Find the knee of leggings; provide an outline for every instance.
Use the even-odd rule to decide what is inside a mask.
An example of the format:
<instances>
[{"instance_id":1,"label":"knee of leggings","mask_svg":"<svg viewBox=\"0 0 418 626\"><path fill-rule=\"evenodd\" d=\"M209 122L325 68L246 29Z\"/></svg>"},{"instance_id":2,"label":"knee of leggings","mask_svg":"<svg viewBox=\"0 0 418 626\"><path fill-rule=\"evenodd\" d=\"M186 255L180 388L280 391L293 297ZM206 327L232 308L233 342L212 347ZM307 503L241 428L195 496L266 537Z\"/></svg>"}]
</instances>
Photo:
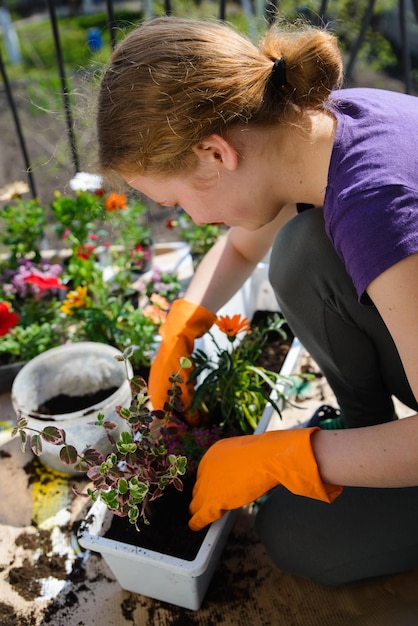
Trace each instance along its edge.
<instances>
[{"instance_id":1,"label":"knee of leggings","mask_svg":"<svg viewBox=\"0 0 418 626\"><path fill-rule=\"evenodd\" d=\"M333 563L333 554L324 555L324 542L316 537L318 530L301 521L295 496L288 493L283 487L279 487L273 492L273 497L269 496L263 502L258 510L255 520L255 528L259 538L273 564L280 570L285 573L300 577L325 587L332 587L347 584L353 581L347 579L346 572L335 563ZM296 505L296 511L292 512L292 500Z\"/></svg>"}]
</instances>

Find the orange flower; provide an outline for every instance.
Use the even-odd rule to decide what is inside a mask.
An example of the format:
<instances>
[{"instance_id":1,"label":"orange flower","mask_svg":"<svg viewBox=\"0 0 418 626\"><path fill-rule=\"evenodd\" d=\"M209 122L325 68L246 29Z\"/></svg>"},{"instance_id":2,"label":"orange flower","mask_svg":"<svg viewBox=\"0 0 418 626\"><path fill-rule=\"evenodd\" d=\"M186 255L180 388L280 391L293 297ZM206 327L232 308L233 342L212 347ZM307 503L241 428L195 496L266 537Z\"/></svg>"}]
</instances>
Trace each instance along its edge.
<instances>
[{"instance_id":1,"label":"orange flower","mask_svg":"<svg viewBox=\"0 0 418 626\"><path fill-rule=\"evenodd\" d=\"M154 324L158 325L163 323L167 316L167 312L162 310L158 306L152 305L146 305L143 310L143 315L151 320Z\"/></svg>"},{"instance_id":2,"label":"orange flower","mask_svg":"<svg viewBox=\"0 0 418 626\"><path fill-rule=\"evenodd\" d=\"M168 311L170 307L170 305L167 299L159 294L155 293L153 294L152 294L150 298L150 302L158 307L164 311Z\"/></svg>"},{"instance_id":3,"label":"orange flower","mask_svg":"<svg viewBox=\"0 0 418 626\"><path fill-rule=\"evenodd\" d=\"M250 331L250 324L248 318L242 317L239 313L231 317L229 316L220 316L215 322L219 329L226 334L229 338L235 338L238 333L242 332L246 332Z\"/></svg>"},{"instance_id":4,"label":"orange flower","mask_svg":"<svg viewBox=\"0 0 418 626\"><path fill-rule=\"evenodd\" d=\"M12 311L9 303L2 301L0 304L0 337L5 335L19 322L19 317L16 313Z\"/></svg>"},{"instance_id":5,"label":"orange flower","mask_svg":"<svg viewBox=\"0 0 418 626\"><path fill-rule=\"evenodd\" d=\"M67 315L74 315L74 309L81 308L86 305L87 291L87 287L78 286L75 290L68 292L67 297L60 308L61 311Z\"/></svg>"},{"instance_id":6,"label":"orange flower","mask_svg":"<svg viewBox=\"0 0 418 626\"><path fill-rule=\"evenodd\" d=\"M123 194L114 193L110 193L105 202L105 210L109 212L120 210L127 209L127 197Z\"/></svg>"}]
</instances>

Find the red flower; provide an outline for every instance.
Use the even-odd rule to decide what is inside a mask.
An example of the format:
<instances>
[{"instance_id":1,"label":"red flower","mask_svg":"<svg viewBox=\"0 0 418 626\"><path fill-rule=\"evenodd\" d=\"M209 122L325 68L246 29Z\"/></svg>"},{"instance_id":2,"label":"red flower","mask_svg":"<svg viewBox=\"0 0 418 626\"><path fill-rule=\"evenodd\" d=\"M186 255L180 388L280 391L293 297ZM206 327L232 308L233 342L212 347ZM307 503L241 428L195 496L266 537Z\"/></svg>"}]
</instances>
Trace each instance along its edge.
<instances>
[{"instance_id":1,"label":"red flower","mask_svg":"<svg viewBox=\"0 0 418 626\"><path fill-rule=\"evenodd\" d=\"M49 289L67 289L67 287L62 283L58 277L54 276L44 276L36 274L32 274L24 278L24 281L29 284L33 284L37 286L41 291L45 291Z\"/></svg>"},{"instance_id":2,"label":"red flower","mask_svg":"<svg viewBox=\"0 0 418 626\"><path fill-rule=\"evenodd\" d=\"M17 324L19 320L19 316L15 312L11 311L10 304L5 302L0 302L0 336L4 336Z\"/></svg>"},{"instance_id":3,"label":"red flower","mask_svg":"<svg viewBox=\"0 0 418 626\"><path fill-rule=\"evenodd\" d=\"M114 193L110 193L105 202L105 209L107 212L111 212L119 210L127 209L127 197L123 194Z\"/></svg>"},{"instance_id":4,"label":"red flower","mask_svg":"<svg viewBox=\"0 0 418 626\"><path fill-rule=\"evenodd\" d=\"M97 241L99 238L99 236L93 233L90 233L88 236L90 240L95 241Z\"/></svg>"},{"instance_id":5,"label":"red flower","mask_svg":"<svg viewBox=\"0 0 418 626\"><path fill-rule=\"evenodd\" d=\"M233 338L240 332L246 332L250 331L250 324L248 318L242 317L238 314L231 317L229 316L220 316L215 322L221 331L225 333L228 337Z\"/></svg>"},{"instance_id":6,"label":"red flower","mask_svg":"<svg viewBox=\"0 0 418 626\"><path fill-rule=\"evenodd\" d=\"M80 246L79 246L76 251L76 256L79 258L86 260L90 258L95 250L95 245L93 244L84 244Z\"/></svg>"}]
</instances>

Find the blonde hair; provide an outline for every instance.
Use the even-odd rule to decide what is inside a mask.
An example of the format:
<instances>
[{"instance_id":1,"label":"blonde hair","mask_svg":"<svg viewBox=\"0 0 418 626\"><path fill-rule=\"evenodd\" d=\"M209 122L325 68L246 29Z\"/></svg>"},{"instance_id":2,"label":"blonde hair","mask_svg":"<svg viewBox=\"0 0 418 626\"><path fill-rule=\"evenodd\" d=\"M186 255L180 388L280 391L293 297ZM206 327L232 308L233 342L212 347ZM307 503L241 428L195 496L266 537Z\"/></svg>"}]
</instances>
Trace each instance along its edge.
<instances>
[{"instance_id":1,"label":"blonde hair","mask_svg":"<svg viewBox=\"0 0 418 626\"><path fill-rule=\"evenodd\" d=\"M305 108L318 109L323 107L331 91L339 86L342 76L341 57L335 37L324 30L307 25L290 28L277 24L270 28L258 46L222 22L170 17L163 17L147 21L133 31L116 47L101 80L97 116L100 167L103 174L124 173L174 174L194 168L196 163L192 146L212 133L224 134L233 125L285 123ZM283 56L285 60L286 84L279 89L272 79L273 62Z\"/></svg>"}]
</instances>

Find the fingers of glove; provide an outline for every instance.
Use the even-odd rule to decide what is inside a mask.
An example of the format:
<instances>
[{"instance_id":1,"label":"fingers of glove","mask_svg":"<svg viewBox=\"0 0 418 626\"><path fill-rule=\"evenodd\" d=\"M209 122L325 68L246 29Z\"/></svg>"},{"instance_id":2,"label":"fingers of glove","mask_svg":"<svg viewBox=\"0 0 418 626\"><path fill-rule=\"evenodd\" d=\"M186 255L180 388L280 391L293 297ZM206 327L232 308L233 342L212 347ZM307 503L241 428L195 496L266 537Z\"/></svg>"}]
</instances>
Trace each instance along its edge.
<instances>
[{"instance_id":1,"label":"fingers of glove","mask_svg":"<svg viewBox=\"0 0 418 626\"><path fill-rule=\"evenodd\" d=\"M212 326L216 319L216 315L201 305L196 304L183 299L179 299L172 304L168 315L165 322L160 329L160 334L164 337L169 337L179 334L184 334L193 340L200 336Z\"/></svg>"},{"instance_id":2,"label":"fingers of glove","mask_svg":"<svg viewBox=\"0 0 418 626\"><path fill-rule=\"evenodd\" d=\"M190 507L192 517L189 523L190 527L195 530L203 527L219 518L225 511L235 509L250 503L263 494L278 483L275 477L263 464L263 459L252 456L256 446L257 436L251 435L226 439L218 442L212 446L204 456L199 466L197 479L193 492L193 497Z\"/></svg>"},{"instance_id":3,"label":"fingers of glove","mask_svg":"<svg viewBox=\"0 0 418 626\"><path fill-rule=\"evenodd\" d=\"M213 484L209 492L206 487L201 490L198 486L190 506L190 511L192 516L189 522L189 527L193 530L199 530L218 519L227 511L239 508L251 503L268 491L278 483L274 480L267 483L263 480L252 485L236 483L224 483L222 486Z\"/></svg>"},{"instance_id":4,"label":"fingers of glove","mask_svg":"<svg viewBox=\"0 0 418 626\"><path fill-rule=\"evenodd\" d=\"M169 378L172 372L177 373L180 368L180 358L191 355L188 347L184 342L179 340L176 342L172 342L163 341L160 346L151 368L148 383L148 389L154 409L162 409L166 400L168 399L168 391L170 387ZM181 373L183 379L181 400L186 411L190 405L194 389L193 385L186 384L191 372L190 368Z\"/></svg>"},{"instance_id":5,"label":"fingers of glove","mask_svg":"<svg viewBox=\"0 0 418 626\"><path fill-rule=\"evenodd\" d=\"M194 531L198 531L204 528L209 524L215 521L221 517L227 510L221 510L214 507L205 507L205 509L199 510L189 521L189 528Z\"/></svg>"}]
</instances>

